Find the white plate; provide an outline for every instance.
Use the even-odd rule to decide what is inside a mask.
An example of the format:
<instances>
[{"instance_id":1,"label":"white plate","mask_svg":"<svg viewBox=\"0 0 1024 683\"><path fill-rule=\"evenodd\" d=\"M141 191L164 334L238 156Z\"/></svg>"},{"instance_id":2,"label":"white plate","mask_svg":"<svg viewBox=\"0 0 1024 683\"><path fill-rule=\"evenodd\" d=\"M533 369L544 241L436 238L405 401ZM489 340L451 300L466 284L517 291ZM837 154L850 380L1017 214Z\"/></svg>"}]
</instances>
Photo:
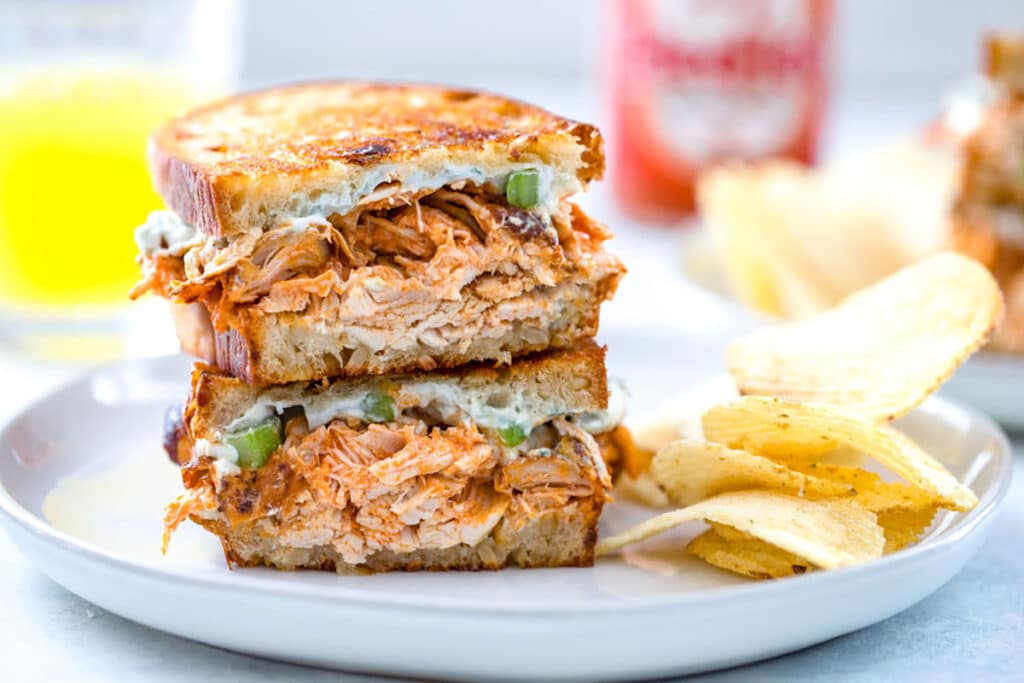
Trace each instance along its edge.
<instances>
[{"instance_id":1,"label":"white plate","mask_svg":"<svg viewBox=\"0 0 1024 683\"><path fill-rule=\"evenodd\" d=\"M943 514L920 545L864 566L771 582L752 582L705 566L678 551L701 525L687 526L673 537L654 540L625 559L603 559L593 568L435 574L397 574L356 577L314 572L281 573L257 569L226 570L217 540L190 524L183 527L165 558L159 552L161 506L178 490L177 472L160 450L161 419L166 405L183 397L189 363L178 357L118 364L97 371L33 405L9 424L0 438L0 514L15 542L45 573L72 592L126 618L197 641L265 657L345 669L447 678L564 679L588 680L675 675L733 665L798 649L878 622L921 600L951 578L981 545L1009 482L1010 447L990 420L954 404L933 398L900 425L973 487L982 502L973 512L959 515ZM650 409L665 395L718 368L721 349L640 334L610 338L613 371L630 377L638 409ZM605 534L652 513L613 502L601 520Z\"/></svg>"},{"instance_id":2,"label":"white plate","mask_svg":"<svg viewBox=\"0 0 1024 683\"><path fill-rule=\"evenodd\" d=\"M980 351L972 356L942 388L942 393L971 405L990 416L1008 429L1016 431L1024 430L1024 401L1020 400L1024 392L1024 356L986 351ZM707 233L695 225L682 238L682 265L684 277L706 292L718 298L736 320L746 320L751 329L772 319L750 310L737 301L730 290Z\"/></svg>"}]
</instances>

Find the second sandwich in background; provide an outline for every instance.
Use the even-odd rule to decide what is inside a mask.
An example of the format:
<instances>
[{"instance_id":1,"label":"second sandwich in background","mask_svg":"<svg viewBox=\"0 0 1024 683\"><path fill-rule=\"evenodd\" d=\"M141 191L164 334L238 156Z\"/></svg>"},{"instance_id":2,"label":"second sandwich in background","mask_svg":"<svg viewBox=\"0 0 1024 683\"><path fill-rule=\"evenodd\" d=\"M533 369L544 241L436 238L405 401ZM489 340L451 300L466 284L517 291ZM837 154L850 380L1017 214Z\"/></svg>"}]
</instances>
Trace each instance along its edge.
<instances>
[{"instance_id":1,"label":"second sandwich in background","mask_svg":"<svg viewBox=\"0 0 1024 683\"><path fill-rule=\"evenodd\" d=\"M597 129L494 95L432 87L339 82L285 87L227 99L173 120L155 132L150 149L155 184L171 210L154 214L136 231L143 276L133 295L154 291L174 302L182 347L213 365L197 367L185 409L174 409L165 442L181 470L186 493L168 508L168 530L188 518L218 535L230 564L338 570L449 569L592 564L597 522L610 483L602 452L612 461L630 446L620 423L622 400L609 401L603 349L594 344L601 303L611 297L625 268L601 246L611 234L568 199L604 173L603 143Z\"/></svg>"}]
</instances>

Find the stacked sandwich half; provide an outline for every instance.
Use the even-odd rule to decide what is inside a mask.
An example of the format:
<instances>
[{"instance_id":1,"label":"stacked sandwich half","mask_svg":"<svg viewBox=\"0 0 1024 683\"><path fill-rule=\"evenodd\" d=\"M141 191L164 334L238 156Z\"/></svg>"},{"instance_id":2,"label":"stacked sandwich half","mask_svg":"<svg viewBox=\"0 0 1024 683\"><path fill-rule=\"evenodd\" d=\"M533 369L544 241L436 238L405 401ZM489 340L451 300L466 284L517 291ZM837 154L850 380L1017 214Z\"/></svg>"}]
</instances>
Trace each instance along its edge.
<instances>
[{"instance_id":1,"label":"stacked sandwich half","mask_svg":"<svg viewBox=\"0 0 1024 683\"><path fill-rule=\"evenodd\" d=\"M186 404L170 413L165 444L181 467L185 492L167 509L167 533L188 518L220 537L229 564L352 570L461 569L589 564L610 479L605 461L623 447L619 401L609 399L603 349L594 343L601 303L611 297L625 269L602 246L610 233L567 200L603 173L602 141L597 129L494 95L421 86L321 83L258 92L219 102L167 123L152 138L150 156L156 186L170 210L152 214L136 234L144 276L132 295L152 291L173 301L181 347L199 358Z\"/></svg>"}]
</instances>

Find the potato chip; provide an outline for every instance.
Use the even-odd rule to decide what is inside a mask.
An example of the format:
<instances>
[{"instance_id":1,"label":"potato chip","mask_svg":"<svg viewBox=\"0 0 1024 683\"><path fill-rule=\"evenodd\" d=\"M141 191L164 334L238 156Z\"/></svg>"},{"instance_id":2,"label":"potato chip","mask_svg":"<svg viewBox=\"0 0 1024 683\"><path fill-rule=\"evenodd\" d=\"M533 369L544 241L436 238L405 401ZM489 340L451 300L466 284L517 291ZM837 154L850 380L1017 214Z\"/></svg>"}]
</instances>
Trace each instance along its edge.
<instances>
[{"instance_id":1,"label":"potato chip","mask_svg":"<svg viewBox=\"0 0 1024 683\"><path fill-rule=\"evenodd\" d=\"M789 400L827 403L874 421L893 420L915 407L952 375L955 369L986 341L1002 314L1002 301L999 288L989 271L972 259L953 253L941 253L920 261L846 298L835 308L807 320L769 327L738 339L728 347L727 367L744 395L777 396Z\"/></svg>"},{"instance_id":2,"label":"potato chip","mask_svg":"<svg viewBox=\"0 0 1024 683\"><path fill-rule=\"evenodd\" d=\"M836 305L842 297L944 247L948 240L948 205L957 190L959 164L956 155L914 139L838 157L815 169L775 158L753 163L719 165L702 173L697 180L697 204L715 251L703 261L713 261L724 274L734 295L745 304L763 312L796 319ZM710 267L697 261L692 245L686 251L686 271L700 282L709 280L699 272Z\"/></svg>"},{"instance_id":3,"label":"potato chip","mask_svg":"<svg viewBox=\"0 0 1024 683\"><path fill-rule=\"evenodd\" d=\"M797 213L815 217L810 223L819 227L820 222L817 198L808 189L817 183L809 183L810 176L801 165L787 160L771 160L758 164L733 163L712 168L698 179L697 194L701 214L731 290L739 300L758 311L785 317L801 317L815 313L837 302L844 293L835 289L827 271L815 264L792 219Z\"/></svg>"},{"instance_id":4,"label":"potato chip","mask_svg":"<svg viewBox=\"0 0 1024 683\"><path fill-rule=\"evenodd\" d=\"M878 523L883 529L886 540L884 552L888 554L902 549L917 542L923 533L931 524L937 511L937 507L933 505L917 510L897 510L878 513Z\"/></svg>"},{"instance_id":5,"label":"potato chip","mask_svg":"<svg viewBox=\"0 0 1024 683\"><path fill-rule=\"evenodd\" d=\"M729 279L729 285L739 299L756 310L779 315L786 300L777 290L776 282L779 265L787 264L790 250L759 227L772 222L762 201L752 201L759 188L759 172L744 165L722 165L702 174L698 179L696 190L698 204L705 223L721 257L724 272Z\"/></svg>"},{"instance_id":6,"label":"potato chip","mask_svg":"<svg viewBox=\"0 0 1024 683\"><path fill-rule=\"evenodd\" d=\"M813 569L813 565L805 559L751 536L722 525L713 525L712 528L693 539L687 546L688 551L713 566L757 579L778 578L801 574Z\"/></svg>"},{"instance_id":7,"label":"potato chip","mask_svg":"<svg viewBox=\"0 0 1024 683\"><path fill-rule=\"evenodd\" d=\"M650 472L654 479L664 490L671 502L680 505L689 505L724 492L748 489L770 489L796 494L813 495L818 498L843 496L852 494L851 486L820 478L792 469L766 458L740 450L734 450L720 444L682 440L673 443L659 451L652 462Z\"/></svg>"},{"instance_id":8,"label":"potato chip","mask_svg":"<svg viewBox=\"0 0 1024 683\"><path fill-rule=\"evenodd\" d=\"M611 538L599 541L597 554L605 554L672 529L688 521L701 520L727 525L808 560L816 566L828 569L857 564L881 556L885 543L883 532L877 523L876 515L862 507L847 501L813 501L770 491L741 491L721 494L688 507L661 514Z\"/></svg>"},{"instance_id":9,"label":"potato chip","mask_svg":"<svg viewBox=\"0 0 1024 683\"><path fill-rule=\"evenodd\" d=\"M623 473L615 479L615 486L613 493L616 500L623 500L654 508L664 508L669 506L670 502L666 494L647 471L634 478L627 473Z\"/></svg>"},{"instance_id":10,"label":"potato chip","mask_svg":"<svg viewBox=\"0 0 1024 683\"><path fill-rule=\"evenodd\" d=\"M774 398L748 396L712 409L705 414L703 427L708 439L733 448L741 448L757 454L792 462L823 454L840 445L859 451L890 469L911 484L931 494L934 500L943 507L955 510L969 510L977 504L977 497L937 461L918 447L912 440L891 427L877 424L834 407L822 404L801 404Z\"/></svg>"},{"instance_id":11,"label":"potato chip","mask_svg":"<svg viewBox=\"0 0 1024 683\"><path fill-rule=\"evenodd\" d=\"M709 409L702 418L703 433L709 441L722 444L731 448L740 449L786 463L812 461L840 448L840 443L835 439L808 428L790 430L791 417L777 406L792 405L796 411L801 407L797 404L784 403L779 399L756 397L745 397Z\"/></svg>"},{"instance_id":12,"label":"potato chip","mask_svg":"<svg viewBox=\"0 0 1024 683\"><path fill-rule=\"evenodd\" d=\"M855 502L876 513L886 538L885 552L890 553L916 542L931 523L938 509L938 504L929 494L905 483L884 481L876 473L857 468L818 463L806 468L806 472L815 476L851 486L856 492Z\"/></svg>"}]
</instances>

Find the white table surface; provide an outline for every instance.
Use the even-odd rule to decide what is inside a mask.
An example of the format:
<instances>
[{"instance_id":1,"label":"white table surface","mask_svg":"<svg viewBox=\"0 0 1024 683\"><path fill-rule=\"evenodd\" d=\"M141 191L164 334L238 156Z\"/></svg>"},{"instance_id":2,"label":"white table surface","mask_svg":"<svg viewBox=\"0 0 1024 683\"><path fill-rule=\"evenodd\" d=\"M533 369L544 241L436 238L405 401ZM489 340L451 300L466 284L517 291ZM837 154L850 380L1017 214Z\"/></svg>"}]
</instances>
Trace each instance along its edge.
<instances>
[{"instance_id":1,"label":"white table surface","mask_svg":"<svg viewBox=\"0 0 1024 683\"><path fill-rule=\"evenodd\" d=\"M1016 441L1015 479L991 539L957 577L930 598L885 622L795 654L698 678L719 681L863 681L926 680L932 683L948 681L1024 681L1024 577L1024 441ZM371 680L367 677L299 668L226 652L155 631L110 614L65 591L34 568L0 531L0 681L203 681ZM605 308L604 324L635 324L652 320L652 306L657 306L656 319L689 335L720 335L724 342L734 321L709 297L678 280L678 233L642 228L615 219L598 192L590 206L619 230L613 248L634 268L615 300ZM0 394L0 424L35 397L53 389L81 368L44 365L0 353L0 378L8 389ZM839 118L830 134L832 149L854 147L858 141L905 128L905 124L922 119L920 109L887 108ZM155 336L140 338L135 346L148 354L172 347L165 326L147 319L142 326ZM563 110L586 119L592 108L568 102ZM694 359L712 374L721 367L721 359ZM658 296L652 298L650 282L659 283Z\"/></svg>"}]
</instances>

